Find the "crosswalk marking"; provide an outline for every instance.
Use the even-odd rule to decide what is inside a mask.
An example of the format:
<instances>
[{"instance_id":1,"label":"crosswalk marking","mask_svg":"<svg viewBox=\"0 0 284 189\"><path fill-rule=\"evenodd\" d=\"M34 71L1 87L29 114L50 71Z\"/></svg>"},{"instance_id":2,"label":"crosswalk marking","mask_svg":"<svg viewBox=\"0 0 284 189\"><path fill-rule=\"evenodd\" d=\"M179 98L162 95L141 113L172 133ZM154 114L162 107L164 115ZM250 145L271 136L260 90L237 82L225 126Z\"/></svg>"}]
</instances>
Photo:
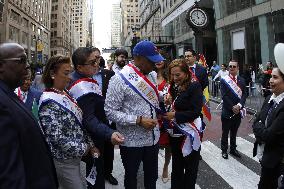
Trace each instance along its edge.
<instances>
[{"instance_id":1,"label":"crosswalk marking","mask_svg":"<svg viewBox=\"0 0 284 189\"><path fill-rule=\"evenodd\" d=\"M229 184L234 188L240 189L244 189L251 188L249 189L257 188L257 184L259 180L259 176L255 173L242 164L232 157L230 156L228 160L224 160L221 156L221 149L220 149L212 143L210 141L206 141L202 143L202 147L201 154L203 158L204 161L218 174Z\"/></svg>"},{"instance_id":2,"label":"crosswalk marking","mask_svg":"<svg viewBox=\"0 0 284 189\"><path fill-rule=\"evenodd\" d=\"M224 160L221 155L221 149L210 141L206 141L202 143L202 148L201 153L203 160L203 165L206 165L210 169L212 173L203 177L201 173L198 176L198 180L195 188L198 189L205 188L209 187L207 181L203 179L208 177L208 176L216 182L215 187L219 186L218 184L225 183L233 188L240 189L252 189L256 188L259 181L259 170L250 168L251 164L247 165L246 166L247 160L252 159L251 163L257 162L254 166L258 166L258 160L252 156L253 143L241 137L237 137L237 149L245 156L240 159L229 156L229 160ZM124 176L124 169L121 160L120 156L119 149L114 150L115 156L113 174L119 181L119 186L113 186L106 182L106 189L120 189L124 188L123 184ZM159 177L157 181L157 189L170 189L171 179L166 183L163 183L161 178L164 162L164 150L160 150L158 157L158 171ZM143 172L140 171L137 177L139 183L137 188L143 188ZM169 177L170 177L172 168L171 161L168 168ZM250 137L254 138L254 134L249 134ZM242 162L246 158L248 159ZM220 189L224 185L220 186Z\"/></svg>"},{"instance_id":3,"label":"crosswalk marking","mask_svg":"<svg viewBox=\"0 0 284 189\"><path fill-rule=\"evenodd\" d=\"M250 142L240 137L237 137L236 141L237 145L237 150L249 157L257 162L259 162L259 161L257 157L253 157L253 147L254 147L253 143Z\"/></svg>"}]
</instances>

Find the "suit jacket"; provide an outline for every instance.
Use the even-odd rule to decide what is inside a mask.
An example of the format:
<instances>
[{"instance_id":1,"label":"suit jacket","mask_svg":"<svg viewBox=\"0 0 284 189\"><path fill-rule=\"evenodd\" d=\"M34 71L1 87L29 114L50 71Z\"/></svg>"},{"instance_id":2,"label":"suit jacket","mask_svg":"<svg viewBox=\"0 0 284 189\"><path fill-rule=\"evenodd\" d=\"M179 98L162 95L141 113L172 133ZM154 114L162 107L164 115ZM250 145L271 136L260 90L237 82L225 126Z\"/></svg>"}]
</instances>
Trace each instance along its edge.
<instances>
[{"instance_id":1,"label":"suit jacket","mask_svg":"<svg viewBox=\"0 0 284 189\"><path fill-rule=\"evenodd\" d=\"M196 76L202 87L202 90L204 90L208 85L209 84L207 71L206 70L205 68L198 64L196 64L195 73Z\"/></svg>"},{"instance_id":2,"label":"suit jacket","mask_svg":"<svg viewBox=\"0 0 284 189\"><path fill-rule=\"evenodd\" d=\"M242 95L241 99L235 96L227 84L226 85L224 80L221 80L220 84L221 88L221 93L223 102L222 113L222 117L229 119L232 115L233 117L232 119L240 118L241 117L240 114L233 116L234 114L232 110L232 107L237 104L239 103L242 105L242 109L244 107L247 96L246 90L245 86L246 88L245 82L243 78L239 76L237 76L237 83L239 87L240 87L242 91Z\"/></svg>"},{"instance_id":3,"label":"suit jacket","mask_svg":"<svg viewBox=\"0 0 284 189\"><path fill-rule=\"evenodd\" d=\"M185 123L194 121L197 118L201 115L202 106L203 102L203 96L202 89L200 83L196 82L192 82L189 86L187 90L180 93L180 94L176 99L174 105L176 111L175 116L176 122L179 123Z\"/></svg>"},{"instance_id":4,"label":"suit jacket","mask_svg":"<svg viewBox=\"0 0 284 189\"><path fill-rule=\"evenodd\" d=\"M284 99L273 109L271 113L271 117L267 121L267 125L265 125L265 121L270 107L268 102L271 96L271 95L266 98L264 102L260 112L256 118L253 124L253 131L256 138L256 142L254 148L254 156L256 153L256 148L258 143L264 143L265 145L262 160L261 162L262 166L269 168L273 168L278 165L282 161L284 154L284 129L283 125L284 121Z\"/></svg>"},{"instance_id":5,"label":"suit jacket","mask_svg":"<svg viewBox=\"0 0 284 189\"><path fill-rule=\"evenodd\" d=\"M31 88L30 88L28 92L27 98L25 103L24 103L27 108L31 111L32 111L32 108L34 100L36 100L37 104L39 104L39 100L42 94L43 93L35 89Z\"/></svg>"},{"instance_id":6,"label":"suit jacket","mask_svg":"<svg viewBox=\"0 0 284 189\"><path fill-rule=\"evenodd\" d=\"M81 109L82 109L83 113L83 125L88 131L92 136L93 138L97 138L106 140L110 140L111 136L114 131L113 130L109 128L108 123L109 125L104 109L104 105L105 99L104 97L97 94L92 93L83 96L77 99L78 104ZM71 85L78 80L85 77L76 71L72 73L72 80Z\"/></svg>"},{"instance_id":7,"label":"suit jacket","mask_svg":"<svg viewBox=\"0 0 284 189\"><path fill-rule=\"evenodd\" d=\"M101 70L102 74L102 93L105 98L106 96L107 91L110 78L114 75L116 74L113 72L113 71L105 69L103 69Z\"/></svg>"},{"instance_id":8,"label":"suit jacket","mask_svg":"<svg viewBox=\"0 0 284 189\"><path fill-rule=\"evenodd\" d=\"M19 189L53 189L58 188L56 173L51 154L48 146L37 122L29 110L24 105L16 95L13 90L9 89L7 85L4 82L0 81L0 137L0 188Z\"/></svg>"}]
</instances>

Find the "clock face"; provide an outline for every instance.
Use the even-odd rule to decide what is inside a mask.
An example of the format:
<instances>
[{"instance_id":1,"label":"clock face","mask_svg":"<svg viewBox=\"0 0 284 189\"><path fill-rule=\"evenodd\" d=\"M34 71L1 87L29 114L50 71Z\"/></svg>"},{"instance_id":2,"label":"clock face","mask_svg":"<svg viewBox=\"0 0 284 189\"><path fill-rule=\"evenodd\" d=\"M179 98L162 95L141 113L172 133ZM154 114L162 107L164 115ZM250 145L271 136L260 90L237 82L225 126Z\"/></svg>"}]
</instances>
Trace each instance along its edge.
<instances>
[{"instance_id":1,"label":"clock face","mask_svg":"<svg viewBox=\"0 0 284 189\"><path fill-rule=\"evenodd\" d=\"M207 15L204 10L203 10L199 8L195 8L191 10L189 14L189 17L192 24L197 27L205 27L203 26L207 25L208 19Z\"/></svg>"}]
</instances>

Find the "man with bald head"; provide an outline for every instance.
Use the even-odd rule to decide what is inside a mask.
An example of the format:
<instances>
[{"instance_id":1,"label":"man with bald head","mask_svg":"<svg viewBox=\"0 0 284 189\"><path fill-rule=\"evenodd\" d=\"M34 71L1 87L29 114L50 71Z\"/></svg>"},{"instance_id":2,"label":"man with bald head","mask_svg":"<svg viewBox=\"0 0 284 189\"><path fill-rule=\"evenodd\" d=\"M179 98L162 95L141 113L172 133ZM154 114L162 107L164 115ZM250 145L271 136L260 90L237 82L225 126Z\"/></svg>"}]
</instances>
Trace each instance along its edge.
<instances>
[{"instance_id":1,"label":"man with bald head","mask_svg":"<svg viewBox=\"0 0 284 189\"><path fill-rule=\"evenodd\" d=\"M0 45L0 121L0 188L19 189L56 189L58 185L53 161L48 147L37 122L31 113L17 96L14 92L15 88L19 87L25 79L27 73L27 57L24 49L18 43L4 43Z\"/></svg>"}]
</instances>

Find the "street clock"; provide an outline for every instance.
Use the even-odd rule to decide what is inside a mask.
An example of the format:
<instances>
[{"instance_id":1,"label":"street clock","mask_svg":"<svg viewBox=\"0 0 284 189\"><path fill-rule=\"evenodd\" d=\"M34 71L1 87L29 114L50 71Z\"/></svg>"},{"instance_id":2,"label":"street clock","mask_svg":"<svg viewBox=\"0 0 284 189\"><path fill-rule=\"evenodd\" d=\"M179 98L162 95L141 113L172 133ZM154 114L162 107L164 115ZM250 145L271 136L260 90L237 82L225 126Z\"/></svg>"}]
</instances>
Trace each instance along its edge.
<instances>
[{"instance_id":1,"label":"street clock","mask_svg":"<svg viewBox=\"0 0 284 189\"><path fill-rule=\"evenodd\" d=\"M194 7L188 11L186 18L187 23L192 26L198 28L204 28L208 25L209 21L208 15L207 15L206 11L201 8L197 7Z\"/></svg>"}]
</instances>

